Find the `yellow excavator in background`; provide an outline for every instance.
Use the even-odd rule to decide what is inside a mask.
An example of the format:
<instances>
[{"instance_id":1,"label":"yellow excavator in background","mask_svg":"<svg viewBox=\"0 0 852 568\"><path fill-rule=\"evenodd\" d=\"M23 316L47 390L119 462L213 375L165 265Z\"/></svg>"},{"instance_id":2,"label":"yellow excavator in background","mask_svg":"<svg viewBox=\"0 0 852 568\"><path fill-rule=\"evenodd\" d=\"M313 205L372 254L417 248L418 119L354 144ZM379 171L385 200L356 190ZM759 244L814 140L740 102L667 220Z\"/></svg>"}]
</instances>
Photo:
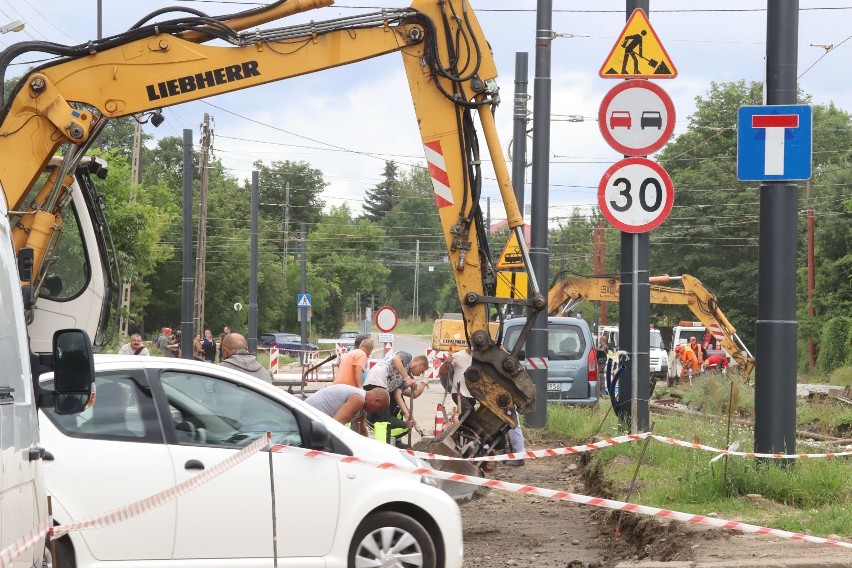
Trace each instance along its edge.
<instances>
[{"instance_id":1,"label":"yellow excavator in background","mask_svg":"<svg viewBox=\"0 0 852 568\"><path fill-rule=\"evenodd\" d=\"M736 333L736 330L719 308L716 296L695 277L686 274L679 276L666 275L650 277L650 300L652 304L681 305L688 307L730 356L736 361L740 375L745 378L749 376L755 365L755 359ZM605 277L577 277L561 278L548 292L548 314L553 315L568 312L582 300L614 302L618 302L620 283L619 278ZM678 281L682 284L682 289L661 285ZM674 366L669 364L669 374L673 371Z\"/></svg>"},{"instance_id":2,"label":"yellow excavator in background","mask_svg":"<svg viewBox=\"0 0 852 568\"><path fill-rule=\"evenodd\" d=\"M537 287L523 233L523 218L516 202L495 126L494 113L499 101L497 73L488 43L467 0L414 0L412 7L264 30L257 26L294 14L331 5L333 0L280 0L269 5L222 17L212 17L195 12L162 22L150 21L170 10L159 9L123 33L71 47L36 40L15 44L0 53L0 71L19 55L34 52L53 54L58 58L35 68L17 83L9 101L0 101L0 185L12 217L14 250L32 249L35 297L29 312L31 334L35 339L52 336L51 324L66 327L69 319L89 331L91 337L102 336L109 296L116 283L111 270L89 271L73 283L82 293L68 293L70 282L57 273L56 255L64 230L79 229L82 252L72 257L94 265L106 263L108 239L96 238L106 230L95 188L81 182L81 174L104 174L103 166L85 154L110 119L132 116L159 124L164 107L336 67L395 52L401 54L422 139L448 253L476 366L482 370L477 409L456 432L448 451L467 458L495 452L508 429L516 426L518 413L532 409L536 390L514 353L505 352L489 335L489 310L511 303L529 307L529 322L547 303ZM511 231L516 234L533 291L529 300L496 297L496 280L480 206L483 161L492 163ZM490 156L480 157L477 128L484 137ZM86 290L95 290L85 303L78 300ZM82 193L87 203L69 207ZM204 45L214 39L221 45Z\"/></svg>"}]
</instances>

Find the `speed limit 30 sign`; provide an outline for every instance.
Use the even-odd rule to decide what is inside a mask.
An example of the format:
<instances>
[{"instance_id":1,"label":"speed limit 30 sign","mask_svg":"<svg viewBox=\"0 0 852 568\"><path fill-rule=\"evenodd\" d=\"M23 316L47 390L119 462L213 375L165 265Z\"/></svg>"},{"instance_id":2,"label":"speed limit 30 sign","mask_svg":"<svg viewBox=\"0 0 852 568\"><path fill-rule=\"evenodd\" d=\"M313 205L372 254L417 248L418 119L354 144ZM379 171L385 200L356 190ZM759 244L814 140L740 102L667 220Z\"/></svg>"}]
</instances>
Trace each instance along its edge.
<instances>
[{"instance_id":1,"label":"speed limit 30 sign","mask_svg":"<svg viewBox=\"0 0 852 568\"><path fill-rule=\"evenodd\" d=\"M615 227L624 232L639 233L650 231L660 225L667 217L672 209L674 198L673 184L669 175L659 164L645 158L634 157L622 160L612 165L604 174L599 185L598 194L599 208L606 219Z\"/></svg>"}]
</instances>

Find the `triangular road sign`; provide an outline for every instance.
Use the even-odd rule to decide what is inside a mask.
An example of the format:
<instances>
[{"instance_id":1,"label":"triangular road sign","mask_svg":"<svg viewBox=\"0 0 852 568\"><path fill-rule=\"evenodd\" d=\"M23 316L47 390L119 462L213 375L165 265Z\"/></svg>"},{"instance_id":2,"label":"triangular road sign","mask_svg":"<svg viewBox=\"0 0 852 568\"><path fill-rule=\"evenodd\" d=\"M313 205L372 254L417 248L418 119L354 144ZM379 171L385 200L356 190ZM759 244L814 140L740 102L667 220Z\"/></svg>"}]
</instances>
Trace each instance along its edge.
<instances>
[{"instance_id":1,"label":"triangular road sign","mask_svg":"<svg viewBox=\"0 0 852 568\"><path fill-rule=\"evenodd\" d=\"M524 268L523 258L517 236L513 231L501 255L496 264L497 268L503 269L516 268Z\"/></svg>"},{"instance_id":2,"label":"triangular road sign","mask_svg":"<svg viewBox=\"0 0 852 568\"><path fill-rule=\"evenodd\" d=\"M675 78L678 74L676 69L643 10L637 8L628 20L625 26L599 72L599 76L603 78L632 78L665 79Z\"/></svg>"},{"instance_id":3,"label":"triangular road sign","mask_svg":"<svg viewBox=\"0 0 852 568\"><path fill-rule=\"evenodd\" d=\"M497 275L496 296L503 298L513 298L526 299L528 296L528 274L524 272L497 271Z\"/></svg>"}]
</instances>

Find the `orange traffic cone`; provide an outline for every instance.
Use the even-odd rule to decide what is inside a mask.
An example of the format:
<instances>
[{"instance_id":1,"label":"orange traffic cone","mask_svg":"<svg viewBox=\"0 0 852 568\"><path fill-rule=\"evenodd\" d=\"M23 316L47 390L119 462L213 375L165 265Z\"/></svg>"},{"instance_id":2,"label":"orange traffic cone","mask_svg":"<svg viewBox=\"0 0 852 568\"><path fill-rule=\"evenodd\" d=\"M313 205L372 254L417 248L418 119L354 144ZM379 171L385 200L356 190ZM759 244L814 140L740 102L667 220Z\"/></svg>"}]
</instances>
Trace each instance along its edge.
<instances>
[{"instance_id":1,"label":"orange traffic cone","mask_svg":"<svg viewBox=\"0 0 852 568\"><path fill-rule=\"evenodd\" d=\"M444 431L444 427L445 423L443 413L443 409L441 404L438 404L436 410L434 430L434 436L436 437L440 435Z\"/></svg>"}]
</instances>

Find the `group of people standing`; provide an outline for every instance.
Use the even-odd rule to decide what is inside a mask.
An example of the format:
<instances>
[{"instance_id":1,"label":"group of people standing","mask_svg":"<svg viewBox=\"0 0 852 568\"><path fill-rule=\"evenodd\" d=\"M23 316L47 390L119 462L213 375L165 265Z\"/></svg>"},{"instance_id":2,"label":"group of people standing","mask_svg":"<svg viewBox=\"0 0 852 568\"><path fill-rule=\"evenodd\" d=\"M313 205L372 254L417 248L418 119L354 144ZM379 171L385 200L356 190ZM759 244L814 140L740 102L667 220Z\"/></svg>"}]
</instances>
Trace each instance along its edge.
<instances>
[{"instance_id":1,"label":"group of people standing","mask_svg":"<svg viewBox=\"0 0 852 568\"><path fill-rule=\"evenodd\" d=\"M205 329L203 337L199 334L195 335L193 342L193 358L211 363L216 363L217 357L221 365L244 372L262 379L271 383L271 374L257 360L256 356L249 352L246 338L241 334L232 332L229 326L224 326L218 342L214 338L211 329ZM181 341L180 332L164 326L155 344L161 355L168 357L181 357ZM131 336L130 341L120 347L119 354L130 355L151 356L150 352L144 345L140 334L136 333Z\"/></svg>"}]
</instances>

